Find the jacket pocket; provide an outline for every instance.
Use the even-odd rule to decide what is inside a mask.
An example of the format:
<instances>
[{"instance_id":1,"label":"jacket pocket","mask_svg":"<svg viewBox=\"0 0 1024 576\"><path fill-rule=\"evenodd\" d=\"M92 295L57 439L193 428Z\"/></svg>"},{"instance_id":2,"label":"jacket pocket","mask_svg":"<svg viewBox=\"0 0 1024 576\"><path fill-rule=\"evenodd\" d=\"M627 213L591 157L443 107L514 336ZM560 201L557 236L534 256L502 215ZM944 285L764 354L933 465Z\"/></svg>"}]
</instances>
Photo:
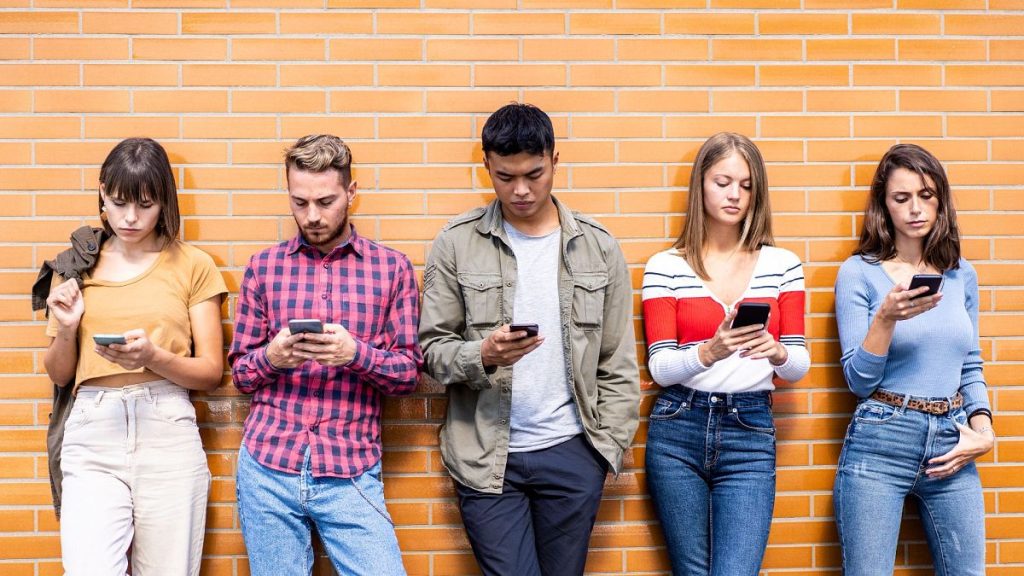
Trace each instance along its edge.
<instances>
[{"instance_id":1,"label":"jacket pocket","mask_svg":"<svg viewBox=\"0 0 1024 576\"><path fill-rule=\"evenodd\" d=\"M500 320L501 288L502 280L500 274L492 273L459 273L458 278L465 304L466 316L466 325L476 328L496 327Z\"/></svg>"},{"instance_id":2,"label":"jacket pocket","mask_svg":"<svg viewBox=\"0 0 1024 576\"><path fill-rule=\"evenodd\" d=\"M601 326L604 315L604 308L605 290L609 282L607 271L599 272L574 272L573 277L573 307L572 316L574 324L585 330L595 330Z\"/></svg>"}]
</instances>

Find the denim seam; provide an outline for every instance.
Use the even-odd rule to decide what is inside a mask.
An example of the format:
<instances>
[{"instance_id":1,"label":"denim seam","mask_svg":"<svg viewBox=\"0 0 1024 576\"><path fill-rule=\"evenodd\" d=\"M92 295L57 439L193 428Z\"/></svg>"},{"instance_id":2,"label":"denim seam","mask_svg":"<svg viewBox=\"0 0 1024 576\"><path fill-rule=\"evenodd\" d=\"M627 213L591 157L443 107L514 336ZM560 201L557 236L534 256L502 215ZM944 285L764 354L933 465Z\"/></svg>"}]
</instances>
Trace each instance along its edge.
<instances>
[{"instance_id":1,"label":"denim seam","mask_svg":"<svg viewBox=\"0 0 1024 576\"><path fill-rule=\"evenodd\" d=\"M938 531L936 531L935 538L936 547L938 548L933 555L935 557L941 562L942 568L941 574L944 575L949 573L946 560L946 556L943 547L942 538ZM925 499L919 495L915 495L919 502L920 506L928 515L933 527L938 528L933 514Z\"/></svg>"},{"instance_id":2,"label":"denim seam","mask_svg":"<svg viewBox=\"0 0 1024 576\"><path fill-rule=\"evenodd\" d=\"M382 511L363 491L358 485L355 477L350 478L352 485L363 499L377 512L394 527L394 522L386 511Z\"/></svg>"}]
</instances>

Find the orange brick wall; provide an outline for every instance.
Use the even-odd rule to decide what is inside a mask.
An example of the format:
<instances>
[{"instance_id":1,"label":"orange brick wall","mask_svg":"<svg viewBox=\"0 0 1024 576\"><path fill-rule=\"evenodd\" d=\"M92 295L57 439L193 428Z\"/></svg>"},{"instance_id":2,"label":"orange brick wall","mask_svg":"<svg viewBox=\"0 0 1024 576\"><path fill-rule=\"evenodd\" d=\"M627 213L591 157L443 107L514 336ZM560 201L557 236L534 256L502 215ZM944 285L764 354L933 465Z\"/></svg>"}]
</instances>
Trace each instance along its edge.
<instances>
[{"instance_id":1,"label":"orange brick wall","mask_svg":"<svg viewBox=\"0 0 1024 576\"><path fill-rule=\"evenodd\" d=\"M356 206L359 231L403 251L421 268L431 239L447 218L491 198L477 138L486 114L512 99L535 103L553 115L562 162L556 185L567 204L598 216L621 239L637 289L646 257L667 246L680 230L689 165L704 137L728 129L752 136L767 156L777 238L805 260L810 295L807 322L813 367L807 379L778 392L779 494L764 574L838 573L839 556L830 503L834 467L853 402L839 370L831 287L839 264L852 248L868 181L879 156L896 141L920 142L946 162L960 211L966 253L980 273L982 347L1001 440L981 466L987 507L989 575L1024 574L1024 267L1024 0L0 0L0 574L60 575L58 527L50 510L43 440L51 386L42 367L43 317L30 311L28 291L40 262L64 248L71 229L95 222L97 167L117 139L141 134L157 138L169 149L182 191L185 238L213 255L234 292L250 253L295 233L282 190L281 150L306 132L331 131L351 142L362 192ZM439 389L425 385L416 395L388 403L385 436L386 491L410 574L472 574L474 566L435 443L445 403ZM626 474L608 481L588 567L592 573L665 573L668 565L644 485L644 422L629 455ZM234 501L234 457L247 404L226 379L217 392L196 398L213 478L204 575L248 574ZM908 520L898 562L900 574L930 574L927 549L917 520ZM655 390L648 385L642 409L649 410Z\"/></svg>"}]
</instances>

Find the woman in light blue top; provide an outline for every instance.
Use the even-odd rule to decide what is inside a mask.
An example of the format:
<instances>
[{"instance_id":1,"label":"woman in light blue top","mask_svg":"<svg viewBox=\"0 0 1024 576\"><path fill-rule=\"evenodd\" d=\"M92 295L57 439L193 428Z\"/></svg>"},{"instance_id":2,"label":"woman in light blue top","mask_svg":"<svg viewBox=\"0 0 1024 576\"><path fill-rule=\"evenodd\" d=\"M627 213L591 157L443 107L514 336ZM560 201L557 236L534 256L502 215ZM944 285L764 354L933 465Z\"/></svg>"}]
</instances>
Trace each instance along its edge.
<instances>
[{"instance_id":1,"label":"woman in light blue top","mask_svg":"<svg viewBox=\"0 0 1024 576\"><path fill-rule=\"evenodd\" d=\"M992 449L995 439L982 368L978 330L978 280L973 267L960 256L959 233L946 174L936 158L917 145L901 144L892 147L883 157L874 176L858 249L842 266L835 284L836 308L844 374L851 390L860 399L845 439L834 487L835 514L842 547L844 574L872 576L892 574L904 501L908 495L917 500L937 575L983 575L985 559L984 508L981 486L974 460ZM928 273L942 275L942 288L932 295L927 286L909 289L913 276Z\"/></svg>"}]
</instances>

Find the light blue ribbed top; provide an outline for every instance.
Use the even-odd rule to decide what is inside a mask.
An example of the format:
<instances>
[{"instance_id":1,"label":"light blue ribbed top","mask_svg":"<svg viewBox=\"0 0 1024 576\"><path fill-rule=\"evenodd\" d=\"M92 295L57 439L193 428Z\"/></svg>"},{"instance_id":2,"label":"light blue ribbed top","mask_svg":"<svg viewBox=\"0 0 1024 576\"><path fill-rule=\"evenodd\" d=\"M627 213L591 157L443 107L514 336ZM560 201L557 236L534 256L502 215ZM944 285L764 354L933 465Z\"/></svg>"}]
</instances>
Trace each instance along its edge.
<instances>
[{"instance_id":1,"label":"light blue ribbed top","mask_svg":"<svg viewBox=\"0 0 1024 576\"><path fill-rule=\"evenodd\" d=\"M946 271L941 291L944 296L936 308L910 319L897 321L888 353L882 357L865 351L862 344L875 313L895 284L879 263L869 263L857 255L847 259L840 269L835 286L837 320L842 351L841 363L846 380L852 392L862 398L868 397L877 387L922 397L951 397L959 390L964 396L964 408L968 415L978 408L989 408L979 343L978 322L978 283L976 271L965 259L960 260L958 269Z\"/></svg>"}]
</instances>

